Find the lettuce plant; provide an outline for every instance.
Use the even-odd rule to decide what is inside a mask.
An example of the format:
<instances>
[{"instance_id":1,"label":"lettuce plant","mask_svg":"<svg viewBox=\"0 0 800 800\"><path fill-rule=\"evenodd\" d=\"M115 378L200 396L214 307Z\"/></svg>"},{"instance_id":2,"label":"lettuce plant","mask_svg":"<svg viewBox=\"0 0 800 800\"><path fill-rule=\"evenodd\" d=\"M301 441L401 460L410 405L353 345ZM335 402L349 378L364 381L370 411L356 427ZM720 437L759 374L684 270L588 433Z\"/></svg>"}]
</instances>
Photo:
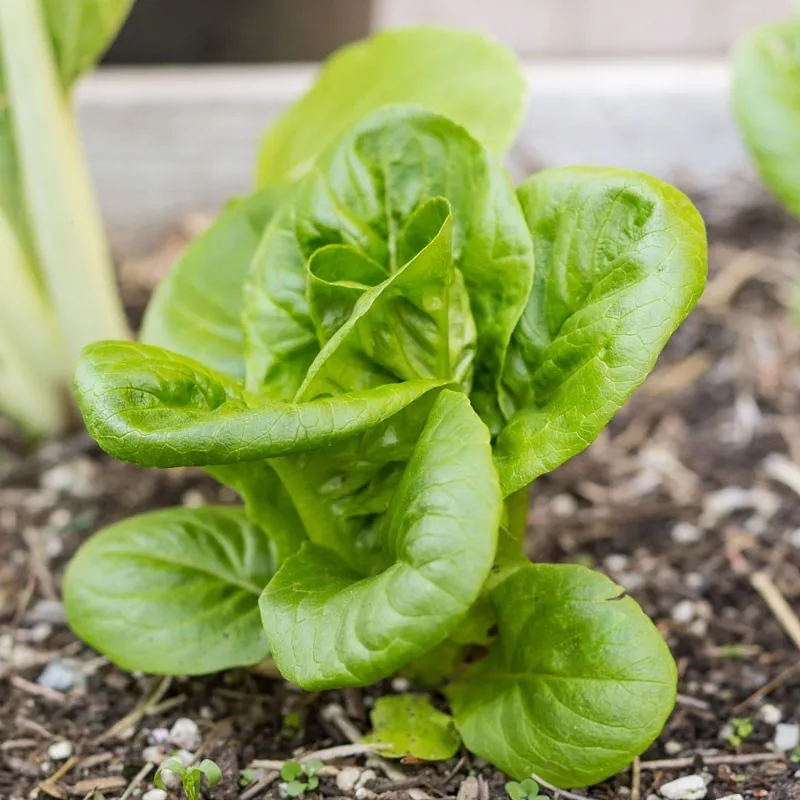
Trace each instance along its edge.
<instances>
[{"instance_id":1,"label":"lettuce plant","mask_svg":"<svg viewBox=\"0 0 800 800\"><path fill-rule=\"evenodd\" d=\"M122 23L133 0L0 0L0 82L4 99L0 108L0 359L0 410L33 434L49 434L61 431L69 419L68 390L70 377L81 348L90 341L112 337L124 338L127 332L103 234L70 105L70 94L76 80L96 62Z\"/></svg>"},{"instance_id":2,"label":"lettuce plant","mask_svg":"<svg viewBox=\"0 0 800 800\"><path fill-rule=\"evenodd\" d=\"M165 508L103 529L83 546L67 571L64 590L69 621L77 634L124 668L160 674L201 674L271 658L286 679L311 691L370 684L399 671L444 677L455 724L467 746L519 780L533 773L562 787L589 784L620 770L656 737L674 706L676 667L660 634L632 599L606 577L576 565L531 564L522 553L528 486L589 445L650 371L661 349L697 300L706 276L706 246L703 222L684 194L652 177L623 170L583 167L548 169L514 187L499 159L523 111L524 82L507 52L473 34L413 29L380 36L347 50L324 69L319 82L268 134L260 162L261 191L229 208L212 228L192 244L156 293L145 320L142 344L108 341L86 347L74 378L78 401L90 434L114 457L149 467L200 466L243 497L244 507Z\"/></svg>"},{"instance_id":3,"label":"lettuce plant","mask_svg":"<svg viewBox=\"0 0 800 800\"><path fill-rule=\"evenodd\" d=\"M745 143L764 182L780 202L795 216L800 216L800 19L762 26L743 37L735 49L733 60L733 110Z\"/></svg>"}]
</instances>

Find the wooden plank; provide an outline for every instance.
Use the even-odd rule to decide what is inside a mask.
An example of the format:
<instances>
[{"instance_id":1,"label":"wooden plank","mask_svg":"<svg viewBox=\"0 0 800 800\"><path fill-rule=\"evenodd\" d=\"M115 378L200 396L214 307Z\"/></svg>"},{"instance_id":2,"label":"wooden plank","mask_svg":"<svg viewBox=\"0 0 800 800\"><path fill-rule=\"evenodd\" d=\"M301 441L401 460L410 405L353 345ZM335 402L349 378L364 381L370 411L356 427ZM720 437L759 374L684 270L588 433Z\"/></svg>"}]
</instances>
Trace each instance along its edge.
<instances>
[{"instance_id":1,"label":"wooden plank","mask_svg":"<svg viewBox=\"0 0 800 800\"><path fill-rule=\"evenodd\" d=\"M381 28L424 23L454 25L486 31L528 56L607 56L673 54L723 55L742 32L760 23L790 17L793 0L661 0L494 0L490 3L476 0L373 0L373 27Z\"/></svg>"},{"instance_id":2,"label":"wooden plank","mask_svg":"<svg viewBox=\"0 0 800 800\"><path fill-rule=\"evenodd\" d=\"M78 88L78 114L100 201L115 248L133 254L151 246L189 212L216 209L230 197L250 191L257 144L264 129L312 81L313 67L282 67L104 70L90 77ZM516 179L542 167L575 163L616 165L645 171L706 193L734 181L756 183L729 113L727 64L720 60L652 59L624 61L537 61L526 64L530 88L529 109L517 144L508 159Z\"/></svg>"}]
</instances>

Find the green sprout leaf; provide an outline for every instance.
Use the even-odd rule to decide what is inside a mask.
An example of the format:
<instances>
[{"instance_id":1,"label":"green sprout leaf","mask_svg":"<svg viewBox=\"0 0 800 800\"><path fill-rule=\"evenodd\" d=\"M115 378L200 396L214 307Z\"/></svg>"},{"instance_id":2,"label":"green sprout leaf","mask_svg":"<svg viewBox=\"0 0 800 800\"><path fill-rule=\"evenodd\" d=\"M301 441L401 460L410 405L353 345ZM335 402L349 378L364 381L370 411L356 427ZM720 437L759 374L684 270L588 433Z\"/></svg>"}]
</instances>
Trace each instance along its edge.
<instances>
[{"instance_id":1,"label":"green sprout leaf","mask_svg":"<svg viewBox=\"0 0 800 800\"><path fill-rule=\"evenodd\" d=\"M505 784L505 790L510 800L532 800L539 797L539 786L533 779L527 778L520 782L512 781Z\"/></svg>"},{"instance_id":2,"label":"green sprout leaf","mask_svg":"<svg viewBox=\"0 0 800 800\"><path fill-rule=\"evenodd\" d=\"M218 765L213 761L209 759L205 759L200 762L197 768L206 778L209 786L216 786L223 778L222 772Z\"/></svg>"},{"instance_id":3,"label":"green sprout leaf","mask_svg":"<svg viewBox=\"0 0 800 800\"><path fill-rule=\"evenodd\" d=\"M165 760L159 767L155 775L154 780L156 787L166 791L166 787L163 780L163 772L168 771L182 778L186 775L186 769L180 760L171 756Z\"/></svg>"},{"instance_id":4,"label":"green sprout leaf","mask_svg":"<svg viewBox=\"0 0 800 800\"><path fill-rule=\"evenodd\" d=\"M305 762L304 767L306 775L310 778L312 778L323 768L324 764L321 760L317 759L313 759Z\"/></svg>"},{"instance_id":5,"label":"green sprout leaf","mask_svg":"<svg viewBox=\"0 0 800 800\"><path fill-rule=\"evenodd\" d=\"M363 739L367 743L389 746L380 750L381 755L393 758L401 758L409 756L428 761L441 761L452 757L459 750L460 738L455 728L452 717L434 708L427 696L421 695L405 694L378 698L371 714L373 733Z\"/></svg>"},{"instance_id":6,"label":"green sprout leaf","mask_svg":"<svg viewBox=\"0 0 800 800\"><path fill-rule=\"evenodd\" d=\"M306 782L295 780L290 780L286 785L286 792L289 797L298 797L303 795L310 788Z\"/></svg>"},{"instance_id":7,"label":"green sprout leaf","mask_svg":"<svg viewBox=\"0 0 800 800\"><path fill-rule=\"evenodd\" d=\"M281 769L281 779L286 782L295 780L296 779L304 774L303 766L298 761L290 760L285 763Z\"/></svg>"}]
</instances>

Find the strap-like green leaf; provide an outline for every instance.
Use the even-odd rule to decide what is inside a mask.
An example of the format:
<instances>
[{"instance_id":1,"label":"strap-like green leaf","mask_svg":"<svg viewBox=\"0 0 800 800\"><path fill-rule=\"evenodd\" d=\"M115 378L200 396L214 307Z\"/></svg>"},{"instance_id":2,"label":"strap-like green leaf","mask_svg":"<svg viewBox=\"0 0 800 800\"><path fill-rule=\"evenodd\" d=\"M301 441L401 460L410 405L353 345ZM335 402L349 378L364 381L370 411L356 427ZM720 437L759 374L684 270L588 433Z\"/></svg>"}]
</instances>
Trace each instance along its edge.
<instances>
[{"instance_id":1,"label":"strap-like green leaf","mask_svg":"<svg viewBox=\"0 0 800 800\"><path fill-rule=\"evenodd\" d=\"M465 127L481 142L499 155L511 144L525 105L525 81L515 56L496 42L473 32L432 28L412 28L382 33L338 51L324 66L313 88L282 117L266 134L259 153L258 182L260 186L296 180L308 171L317 156L339 135L372 111L390 104L406 103L422 106L449 117Z\"/></svg>"},{"instance_id":2,"label":"strap-like green leaf","mask_svg":"<svg viewBox=\"0 0 800 800\"><path fill-rule=\"evenodd\" d=\"M565 168L542 171L522 184L518 192L534 241L536 268L533 288L524 314L513 335L505 365L501 401L510 420L498 438L494 454L505 494L511 494L588 446L650 372L667 340L697 302L705 282L707 259L705 229L699 213L681 192L651 177L627 171L599 168Z\"/></svg>"},{"instance_id":3,"label":"strap-like green leaf","mask_svg":"<svg viewBox=\"0 0 800 800\"><path fill-rule=\"evenodd\" d=\"M86 542L70 564L65 577L64 602L70 624L77 635L125 669L157 674L205 674L231 667L257 663L267 656L268 650L259 619L258 596L274 571L268 537L249 521L242 508L208 507L194 509L176 508L135 516L101 531Z\"/></svg>"},{"instance_id":4,"label":"strap-like green leaf","mask_svg":"<svg viewBox=\"0 0 800 800\"><path fill-rule=\"evenodd\" d=\"M262 594L260 603L263 623L277 667L290 681L309 689L365 685L386 676L447 638L477 597L492 565L501 510L499 490L491 458L488 432L463 395L445 390L437 399L391 501L379 533L390 563L383 571L368 578L348 566L335 552L317 544L307 545L284 564Z\"/></svg>"},{"instance_id":5,"label":"strap-like green leaf","mask_svg":"<svg viewBox=\"0 0 800 800\"><path fill-rule=\"evenodd\" d=\"M468 748L519 780L533 773L562 788L591 785L621 770L658 736L675 702L676 667L660 634L634 601L605 576L575 565L528 565L521 568L492 592L500 633L488 656L470 669L448 689L457 726Z\"/></svg>"},{"instance_id":6,"label":"strap-like green leaf","mask_svg":"<svg viewBox=\"0 0 800 800\"><path fill-rule=\"evenodd\" d=\"M800 21L794 20L762 27L746 35L737 46L733 60L733 109L747 146L765 183L784 205L796 216L800 216Z\"/></svg>"},{"instance_id":7,"label":"strap-like green leaf","mask_svg":"<svg viewBox=\"0 0 800 800\"><path fill-rule=\"evenodd\" d=\"M243 379L245 372L241 323L243 286L252 260L267 224L278 205L289 194L287 189L271 187L237 204L222 214L212 227L192 242L156 289L147 309L141 332L141 340L199 360L230 378Z\"/></svg>"},{"instance_id":8,"label":"strap-like green leaf","mask_svg":"<svg viewBox=\"0 0 800 800\"><path fill-rule=\"evenodd\" d=\"M84 349L75 377L76 398L89 432L110 455L145 466L204 466L253 461L316 449L346 439L370 428L391 417L441 384L431 381L406 382L300 404L282 403L246 393L242 386L194 360L154 346L121 342L99 342Z\"/></svg>"}]
</instances>

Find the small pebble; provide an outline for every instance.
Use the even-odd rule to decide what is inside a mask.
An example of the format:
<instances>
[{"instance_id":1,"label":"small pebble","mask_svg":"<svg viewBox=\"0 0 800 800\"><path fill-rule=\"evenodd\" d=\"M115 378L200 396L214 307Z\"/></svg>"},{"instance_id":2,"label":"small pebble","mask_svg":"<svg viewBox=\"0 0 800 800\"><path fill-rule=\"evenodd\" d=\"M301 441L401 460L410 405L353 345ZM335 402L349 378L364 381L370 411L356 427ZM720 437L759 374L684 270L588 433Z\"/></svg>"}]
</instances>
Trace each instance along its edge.
<instances>
[{"instance_id":1,"label":"small pebble","mask_svg":"<svg viewBox=\"0 0 800 800\"><path fill-rule=\"evenodd\" d=\"M178 789L181 785L181 777L170 770L163 770L159 773L164 786L168 789Z\"/></svg>"},{"instance_id":2,"label":"small pebble","mask_svg":"<svg viewBox=\"0 0 800 800\"><path fill-rule=\"evenodd\" d=\"M61 659L49 662L38 678L39 685L58 691L65 692L74 687L86 687L86 675L79 665L73 662Z\"/></svg>"},{"instance_id":3,"label":"small pebble","mask_svg":"<svg viewBox=\"0 0 800 800\"><path fill-rule=\"evenodd\" d=\"M377 775L375 771L371 769L365 769L361 774L356 784L356 792L358 796L358 790L363 788L369 783L373 782L377 779Z\"/></svg>"},{"instance_id":4,"label":"small pebble","mask_svg":"<svg viewBox=\"0 0 800 800\"><path fill-rule=\"evenodd\" d=\"M679 754L684 749L682 744L674 740L670 740L665 743L664 748L665 753L670 756L675 756Z\"/></svg>"},{"instance_id":5,"label":"small pebble","mask_svg":"<svg viewBox=\"0 0 800 800\"><path fill-rule=\"evenodd\" d=\"M391 685L393 692L402 693L407 692L410 688L410 683L408 679L400 677L392 678Z\"/></svg>"},{"instance_id":6,"label":"small pebble","mask_svg":"<svg viewBox=\"0 0 800 800\"><path fill-rule=\"evenodd\" d=\"M81 499L90 499L97 495L99 485L96 476L97 468L94 462L86 458L78 458L59 464L43 473L40 479L40 484L43 489L53 492L62 492Z\"/></svg>"},{"instance_id":7,"label":"small pebble","mask_svg":"<svg viewBox=\"0 0 800 800\"><path fill-rule=\"evenodd\" d=\"M431 796L429 795L423 790L419 788L411 788L407 790L407 796L412 800L432 800Z\"/></svg>"},{"instance_id":8,"label":"small pebble","mask_svg":"<svg viewBox=\"0 0 800 800\"><path fill-rule=\"evenodd\" d=\"M697 590L702 589L706 586L708 582L705 576L697 572L692 572L685 575L685 584L688 588Z\"/></svg>"},{"instance_id":9,"label":"small pebble","mask_svg":"<svg viewBox=\"0 0 800 800\"><path fill-rule=\"evenodd\" d=\"M143 761L159 765L166 759L166 753L162 748L156 745L151 745L143 749L142 754Z\"/></svg>"},{"instance_id":10,"label":"small pebble","mask_svg":"<svg viewBox=\"0 0 800 800\"><path fill-rule=\"evenodd\" d=\"M695 774L680 778L662 785L659 790L659 794L667 800L701 800L706 797L707 793L706 783L702 775Z\"/></svg>"},{"instance_id":11,"label":"small pebble","mask_svg":"<svg viewBox=\"0 0 800 800\"><path fill-rule=\"evenodd\" d=\"M361 768L351 766L342 768L338 773L336 777L336 783L339 790L348 794L354 791L361 775Z\"/></svg>"},{"instance_id":12,"label":"small pebble","mask_svg":"<svg viewBox=\"0 0 800 800\"><path fill-rule=\"evenodd\" d=\"M25 621L35 623L48 623L52 625L66 625L66 617L63 605L60 601L54 600L39 600L25 615Z\"/></svg>"},{"instance_id":13,"label":"small pebble","mask_svg":"<svg viewBox=\"0 0 800 800\"><path fill-rule=\"evenodd\" d=\"M173 753L174 757L178 759L184 766L190 766L195 761L196 757L195 753L191 751L184 749L180 749Z\"/></svg>"},{"instance_id":14,"label":"small pebble","mask_svg":"<svg viewBox=\"0 0 800 800\"><path fill-rule=\"evenodd\" d=\"M779 723L776 727L774 740L774 745L779 751L786 752L793 750L800 745L800 726L792 723Z\"/></svg>"},{"instance_id":15,"label":"small pebble","mask_svg":"<svg viewBox=\"0 0 800 800\"><path fill-rule=\"evenodd\" d=\"M181 501L184 506L192 508L201 507L207 505L207 500L201 491L194 489L189 489L181 496Z\"/></svg>"},{"instance_id":16,"label":"small pebble","mask_svg":"<svg viewBox=\"0 0 800 800\"><path fill-rule=\"evenodd\" d=\"M565 493L561 493L553 497L549 502L549 506L551 511L554 515L562 518L569 517L575 514L578 509L578 505L577 501L573 495Z\"/></svg>"},{"instance_id":17,"label":"small pebble","mask_svg":"<svg viewBox=\"0 0 800 800\"><path fill-rule=\"evenodd\" d=\"M357 800L375 800L379 796L374 792L366 788L362 787L357 789L355 795Z\"/></svg>"},{"instance_id":18,"label":"small pebble","mask_svg":"<svg viewBox=\"0 0 800 800\"><path fill-rule=\"evenodd\" d=\"M719 800L744 800L744 796L738 793L736 794L732 794L719 798Z\"/></svg>"},{"instance_id":19,"label":"small pebble","mask_svg":"<svg viewBox=\"0 0 800 800\"><path fill-rule=\"evenodd\" d=\"M645 582L644 576L637 572L623 572L616 577L616 582L629 592L633 592L641 588Z\"/></svg>"},{"instance_id":20,"label":"small pebble","mask_svg":"<svg viewBox=\"0 0 800 800\"><path fill-rule=\"evenodd\" d=\"M682 521L675 524L671 530L671 538L677 544L683 545L697 543L702 537L703 533L699 527L689 522Z\"/></svg>"},{"instance_id":21,"label":"small pebble","mask_svg":"<svg viewBox=\"0 0 800 800\"><path fill-rule=\"evenodd\" d=\"M800 549L800 528L797 528L789 534L789 541L790 545L796 548Z\"/></svg>"},{"instance_id":22,"label":"small pebble","mask_svg":"<svg viewBox=\"0 0 800 800\"><path fill-rule=\"evenodd\" d=\"M603 559L603 564L609 572L616 573L624 572L628 568L629 562L629 557L623 554L612 554Z\"/></svg>"},{"instance_id":23,"label":"small pebble","mask_svg":"<svg viewBox=\"0 0 800 800\"><path fill-rule=\"evenodd\" d=\"M161 789L155 788L148 791L142 796L142 800L167 800L167 792Z\"/></svg>"},{"instance_id":24,"label":"small pebble","mask_svg":"<svg viewBox=\"0 0 800 800\"><path fill-rule=\"evenodd\" d=\"M686 599L678 602L673 608L671 614L672 620L678 624L687 625L696 617L696 605L694 601Z\"/></svg>"},{"instance_id":25,"label":"small pebble","mask_svg":"<svg viewBox=\"0 0 800 800\"><path fill-rule=\"evenodd\" d=\"M159 727L151 730L148 737L148 743L156 745L162 745L167 744L170 740L169 730L163 727Z\"/></svg>"},{"instance_id":26,"label":"small pebble","mask_svg":"<svg viewBox=\"0 0 800 800\"><path fill-rule=\"evenodd\" d=\"M767 724L774 726L781 722L783 715L781 709L774 705L769 703L762 706L757 712L757 716Z\"/></svg>"},{"instance_id":27,"label":"small pebble","mask_svg":"<svg viewBox=\"0 0 800 800\"><path fill-rule=\"evenodd\" d=\"M74 748L71 742L63 740L65 741L58 741L50 745L47 751L48 757L54 761L64 761L70 758L74 752Z\"/></svg>"},{"instance_id":28,"label":"small pebble","mask_svg":"<svg viewBox=\"0 0 800 800\"><path fill-rule=\"evenodd\" d=\"M193 720L184 717L179 719L174 723L169 732L169 741L177 747L184 750L190 751L194 751L198 749L203 741L198 726Z\"/></svg>"},{"instance_id":29,"label":"small pebble","mask_svg":"<svg viewBox=\"0 0 800 800\"><path fill-rule=\"evenodd\" d=\"M473 776L469 776L460 785L457 796L457 800L478 800L480 793L480 787L477 778Z\"/></svg>"}]
</instances>

